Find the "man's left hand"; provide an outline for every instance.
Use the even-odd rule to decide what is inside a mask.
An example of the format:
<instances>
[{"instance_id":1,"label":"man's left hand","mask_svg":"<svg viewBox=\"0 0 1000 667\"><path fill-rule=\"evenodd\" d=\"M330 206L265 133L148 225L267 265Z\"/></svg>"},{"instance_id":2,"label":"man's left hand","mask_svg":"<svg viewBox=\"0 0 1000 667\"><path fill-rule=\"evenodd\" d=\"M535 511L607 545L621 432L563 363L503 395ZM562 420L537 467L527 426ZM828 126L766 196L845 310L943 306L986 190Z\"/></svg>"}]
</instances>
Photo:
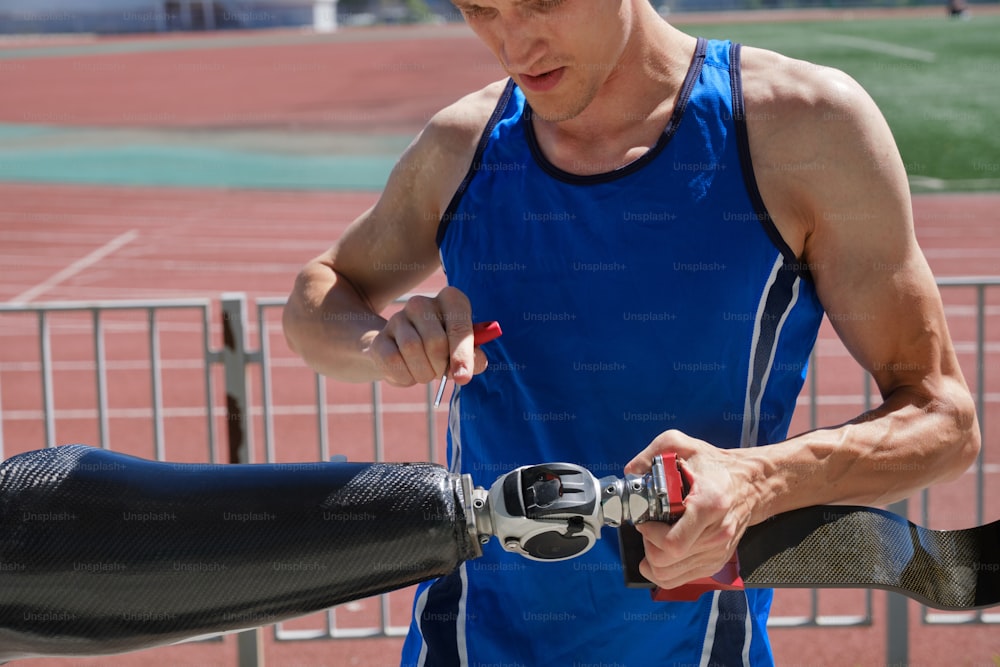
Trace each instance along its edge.
<instances>
[{"instance_id":1,"label":"man's left hand","mask_svg":"<svg viewBox=\"0 0 1000 667\"><path fill-rule=\"evenodd\" d=\"M697 579L711 576L720 571L732 555L751 521L753 489L747 469L743 468L732 452L691 437L677 430L661 433L625 467L626 474L642 474L651 468L653 456L674 451L693 480L682 517L674 524L651 521L638 524L637 528L644 538L645 558L640 565L641 574L663 589L675 588Z\"/></svg>"}]
</instances>

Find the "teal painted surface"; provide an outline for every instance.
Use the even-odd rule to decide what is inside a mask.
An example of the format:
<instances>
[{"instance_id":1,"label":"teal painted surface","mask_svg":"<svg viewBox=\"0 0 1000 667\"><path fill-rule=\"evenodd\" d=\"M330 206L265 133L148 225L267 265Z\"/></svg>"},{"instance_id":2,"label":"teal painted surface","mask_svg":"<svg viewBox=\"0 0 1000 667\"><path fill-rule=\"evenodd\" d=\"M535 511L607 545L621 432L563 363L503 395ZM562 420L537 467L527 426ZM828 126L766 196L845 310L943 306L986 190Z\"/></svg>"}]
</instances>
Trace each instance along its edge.
<instances>
[{"instance_id":1,"label":"teal painted surface","mask_svg":"<svg viewBox=\"0 0 1000 667\"><path fill-rule=\"evenodd\" d=\"M354 190L381 190L408 137L400 137L396 142L386 142L384 138L373 138L368 151L363 142L354 141L340 152L324 152L314 144L306 146L301 136L296 146L282 141L280 136L248 143L270 146L270 150L239 148L240 138L223 135L142 131L130 131L10 125L0 125L0 181L18 182L244 188L251 189Z\"/></svg>"}]
</instances>

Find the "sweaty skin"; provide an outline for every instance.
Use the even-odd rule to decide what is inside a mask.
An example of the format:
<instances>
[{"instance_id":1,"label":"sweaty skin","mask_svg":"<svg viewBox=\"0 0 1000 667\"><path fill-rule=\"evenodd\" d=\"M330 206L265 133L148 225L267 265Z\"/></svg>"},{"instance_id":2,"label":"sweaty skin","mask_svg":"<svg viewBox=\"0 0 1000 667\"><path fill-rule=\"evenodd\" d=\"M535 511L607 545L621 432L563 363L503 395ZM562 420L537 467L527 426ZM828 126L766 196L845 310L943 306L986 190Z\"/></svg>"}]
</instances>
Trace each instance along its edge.
<instances>
[{"instance_id":1,"label":"sweaty skin","mask_svg":"<svg viewBox=\"0 0 1000 667\"><path fill-rule=\"evenodd\" d=\"M973 402L958 365L934 279L915 239L906 174L889 128L870 96L846 74L753 48L743 48L743 80L750 148L760 192L784 240L813 276L820 299L836 331L860 365L875 378L884 403L847 423L802 434L768 447L724 450L676 431L663 432L631 461L625 472L646 470L656 452L677 451L696 479L683 518L674 525L643 524L646 554L641 573L666 589L716 572L729 558L747 527L783 511L818 504L881 504L904 498L927 486L959 476L975 459L981 445ZM440 218L470 165L477 142L504 84L500 81L471 94L436 114L400 159L376 205L361 215L332 248L303 267L283 317L288 343L317 371L347 381L383 380L400 387L429 382L447 373L461 386L485 368L485 356L473 347L469 300L459 290L447 286L437 296L412 298L403 310L386 319L380 313L440 267L435 237ZM654 144L671 114L696 41L662 19L646 0L455 0L469 24L524 93L535 114L532 122L542 151L553 164L572 174L604 173L635 160ZM388 266L413 267L406 271L379 269Z\"/></svg>"}]
</instances>

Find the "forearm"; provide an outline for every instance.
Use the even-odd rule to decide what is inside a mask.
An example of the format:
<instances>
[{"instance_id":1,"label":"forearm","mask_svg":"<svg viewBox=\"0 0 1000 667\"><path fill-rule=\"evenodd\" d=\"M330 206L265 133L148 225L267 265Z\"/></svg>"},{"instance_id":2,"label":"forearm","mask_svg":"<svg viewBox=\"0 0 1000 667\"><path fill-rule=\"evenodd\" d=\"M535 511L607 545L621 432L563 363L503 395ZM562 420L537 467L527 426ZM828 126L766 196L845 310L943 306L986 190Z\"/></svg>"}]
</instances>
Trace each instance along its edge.
<instances>
[{"instance_id":1,"label":"forearm","mask_svg":"<svg viewBox=\"0 0 1000 667\"><path fill-rule=\"evenodd\" d=\"M334 273L331 268L315 262L301 270L283 313L283 329L290 348L318 373L340 380L352 382L366 382L380 379L380 373L365 352L371 341L384 326L386 321L362 298L348 281Z\"/></svg>"},{"instance_id":2,"label":"forearm","mask_svg":"<svg viewBox=\"0 0 1000 667\"><path fill-rule=\"evenodd\" d=\"M806 506L822 504L884 505L905 498L930 485L955 478L970 466L979 452L980 435L972 401L963 383L957 380L945 380L939 390L929 394L907 388L897 389L878 407L839 427L811 431L774 445L738 451L745 465L741 467L756 499L751 523L758 523L776 514Z\"/></svg>"}]
</instances>

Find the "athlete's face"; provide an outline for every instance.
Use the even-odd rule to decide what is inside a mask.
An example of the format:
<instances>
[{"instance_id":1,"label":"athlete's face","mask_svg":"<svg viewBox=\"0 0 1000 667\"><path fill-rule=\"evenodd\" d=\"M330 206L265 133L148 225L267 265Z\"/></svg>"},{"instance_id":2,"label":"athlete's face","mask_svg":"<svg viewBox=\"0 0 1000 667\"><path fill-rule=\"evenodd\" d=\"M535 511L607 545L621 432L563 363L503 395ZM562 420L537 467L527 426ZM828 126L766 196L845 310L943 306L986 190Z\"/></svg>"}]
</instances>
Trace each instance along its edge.
<instances>
[{"instance_id":1,"label":"athlete's face","mask_svg":"<svg viewBox=\"0 0 1000 667\"><path fill-rule=\"evenodd\" d=\"M594 100L606 80L614 71L624 50L630 26L630 0L452 0L471 28L494 54L504 69L522 89L536 114L545 120L560 121L576 117Z\"/></svg>"}]
</instances>

